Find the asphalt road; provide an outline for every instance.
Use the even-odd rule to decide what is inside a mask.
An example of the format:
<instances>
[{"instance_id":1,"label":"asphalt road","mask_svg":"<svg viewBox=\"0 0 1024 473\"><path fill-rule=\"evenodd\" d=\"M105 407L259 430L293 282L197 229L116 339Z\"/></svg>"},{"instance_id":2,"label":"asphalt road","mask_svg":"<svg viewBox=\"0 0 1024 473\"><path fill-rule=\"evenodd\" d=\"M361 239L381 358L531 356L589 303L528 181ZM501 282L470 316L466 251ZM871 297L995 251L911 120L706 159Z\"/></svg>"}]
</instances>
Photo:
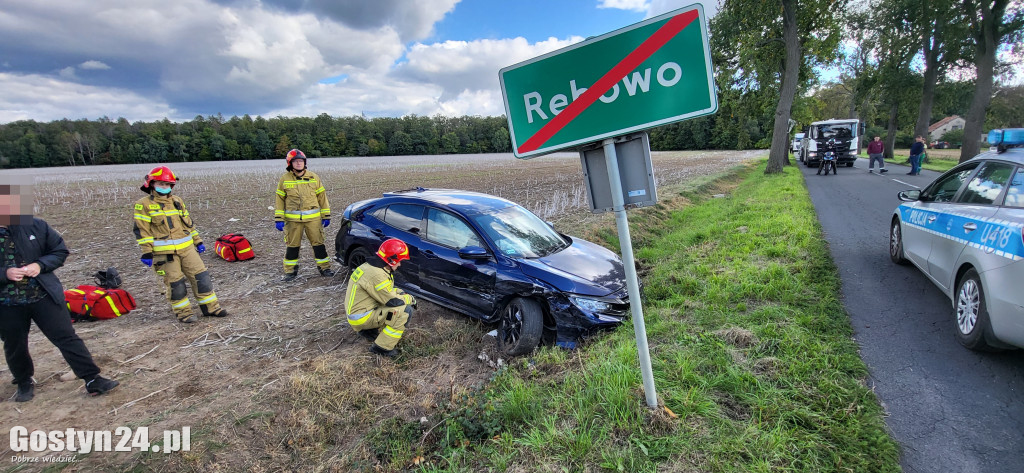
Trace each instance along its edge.
<instances>
[{"instance_id":1,"label":"asphalt road","mask_svg":"<svg viewBox=\"0 0 1024 473\"><path fill-rule=\"evenodd\" d=\"M859 159L854 168L840 167L837 175L815 175L816 170L800 166L842 281L842 294L860 350L870 372L870 382L888 414L885 422L902 448L901 464L905 472L1024 472L1024 350L996 353L976 353L962 347L955 338L953 309L950 300L914 266L897 266L888 257L888 232L892 211L898 206L897 191L925 186L940 174L925 170L918 176L908 176L909 167L889 165L890 172L884 175L867 173L867 160Z\"/></svg>"}]
</instances>

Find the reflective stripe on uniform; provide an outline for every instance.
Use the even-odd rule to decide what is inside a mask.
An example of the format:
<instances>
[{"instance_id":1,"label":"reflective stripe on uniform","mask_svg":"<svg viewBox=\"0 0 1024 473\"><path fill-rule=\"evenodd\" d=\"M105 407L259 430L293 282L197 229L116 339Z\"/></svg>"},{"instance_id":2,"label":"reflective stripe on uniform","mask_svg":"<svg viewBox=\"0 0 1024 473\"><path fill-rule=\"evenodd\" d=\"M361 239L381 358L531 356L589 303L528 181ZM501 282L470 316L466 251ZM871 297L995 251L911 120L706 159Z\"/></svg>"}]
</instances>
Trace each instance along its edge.
<instances>
[{"instance_id":1,"label":"reflective stripe on uniform","mask_svg":"<svg viewBox=\"0 0 1024 473\"><path fill-rule=\"evenodd\" d=\"M286 196L286 193L283 191L279 189L277 189L276 192L279 196L284 197Z\"/></svg>"},{"instance_id":2,"label":"reflective stripe on uniform","mask_svg":"<svg viewBox=\"0 0 1024 473\"><path fill-rule=\"evenodd\" d=\"M198 301L198 304L203 305L208 304L214 302L218 300L217 296L214 293L209 296L203 299Z\"/></svg>"},{"instance_id":3,"label":"reflective stripe on uniform","mask_svg":"<svg viewBox=\"0 0 1024 473\"><path fill-rule=\"evenodd\" d=\"M297 265L298 260L296 259L288 260L290 259L284 259L283 261L285 266L293 266Z\"/></svg>"},{"instance_id":4,"label":"reflective stripe on uniform","mask_svg":"<svg viewBox=\"0 0 1024 473\"><path fill-rule=\"evenodd\" d=\"M320 217L321 209L311 209L313 210L299 211L285 211L284 215L286 219L300 220L305 218L309 218Z\"/></svg>"},{"instance_id":5,"label":"reflective stripe on uniform","mask_svg":"<svg viewBox=\"0 0 1024 473\"><path fill-rule=\"evenodd\" d=\"M325 191L325 188L322 186L315 191L315 194L319 194Z\"/></svg>"},{"instance_id":6,"label":"reflective stripe on uniform","mask_svg":"<svg viewBox=\"0 0 1024 473\"><path fill-rule=\"evenodd\" d=\"M348 300L346 304L346 310L350 312L354 302L355 296L357 291L354 286L362 276L364 272L362 268L356 268L352 273L350 277L350 284L353 285L349 290L349 296Z\"/></svg>"},{"instance_id":7,"label":"reflective stripe on uniform","mask_svg":"<svg viewBox=\"0 0 1024 473\"><path fill-rule=\"evenodd\" d=\"M186 248L190 245L192 245L192 236L188 236L183 238L172 240L157 240L153 242L153 251L156 252L182 249Z\"/></svg>"},{"instance_id":8,"label":"reflective stripe on uniform","mask_svg":"<svg viewBox=\"0 0 1024 473\"><path fill-rule=\"evenodd\" d=\"M385 326L382 333L388 336L396 339L400 339L403 335L404 331L395 330L389 326Z\"/></svg>"},{"instance_id":9,"label":"reflective stripe on uniform","mask_svg":"<svg viewBox=\"0 0 1024 473\"><path fill-rule=\"evenodd\" d=\"M137 243L140 245L149 244L147 243L152 243L155 241L153 237L144 237L146 238L137 239Z\"/></svg>"},{"instance_id":10,"label":"reflective stripe on uniform","mask_svg":"<svg viewBox=\"0 0 1024 473\"><path fill-rule=\"evenodd\" d=\"M181 308L188 307L189 305L189 301L187 298L175 303L172 304L172 308L176 309Z\"/></svg>"},{"instance_id":11,"label":"reflective stripe on uniform","mask_svg":"<svg viewBox=\"0 0 1024 473\"><path fill-rule=\"evenodd\" d=\"M136 213L135 215L134 213L134 219L147 222L151 222L153 220L148 216Z\"/></svg>"},{"instance_id":12,"label":"reflective stripe on uniform","mask_svg":"<svg viewBox=\"0 0 1024 473\"><path fill-rule=\"evenodd\" d=\"M387 281L383 281L375 286L375 290L380 291L390 291L391 289L392 282L389 280L385 280Z\"/></svg>"},{"instance_id":13,"label":"reflective stripe on uniform","mask_svg":"<svg viewBox=\"0 0 1024 473\"><path fill-rule=\"evenodd\" d=\"M314 261L318 264L330 262L330 257L326 257L328 258L318 259L317 259Z\"/></svg>"},{"instance_id":14,"label":"reflective stripe on uniform","mask_svg":"<svg viewBox=\"0 0 1024 473\"><path fill-rule=\"evenodd\" d=\"M361 325L365 323L369 318L372 314L372 311L366 311L366 312L348 315L348 322L352 325Z\"/></svg>"},{"instance_id":15,"label":"reflective stripe on uniform","mask_svg":"<svg viewBox=\"0 0 1024 473\"><path fill-rule=\"evenodd\" d=\"M199 235L197 230L193 230L189 235L191 237L197 237Z\"/></svg>"}]
</instances>

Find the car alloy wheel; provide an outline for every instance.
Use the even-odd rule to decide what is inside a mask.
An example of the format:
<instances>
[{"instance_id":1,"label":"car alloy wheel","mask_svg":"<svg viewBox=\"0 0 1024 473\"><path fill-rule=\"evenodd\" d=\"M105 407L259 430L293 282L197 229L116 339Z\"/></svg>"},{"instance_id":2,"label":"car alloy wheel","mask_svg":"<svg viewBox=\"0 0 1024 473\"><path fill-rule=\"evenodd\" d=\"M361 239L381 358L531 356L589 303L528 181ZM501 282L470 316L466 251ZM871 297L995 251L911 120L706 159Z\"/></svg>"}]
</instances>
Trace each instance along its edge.
<instances>
[{"instance_id":1,"label":"car alloy wheel","mask_svg":"<svg viewBox=\"0 0 1024 473\"><path fill-rule=\"evenodd\" d=\"M510 356L516 356L528 353L534 350L539 343L543 330L543 311L539 303L531 299L523 298L514 298L504 309L501 316L498 336L498 340L501 351Z\"/></svg>"},{"instance_id":2,"label":"car alloy wheel","mask_svg":"<svg viewBox=\"0 0 1024 473\"><path fill-rule=\"evenodd\" d=\"M966 279L957 292L957 322L960 333L965 335L969 334L974 330L978 320L978 315L980 307L980 294L979 287L976 281L972 279Z\"/></svg>"},{"instance_id":3,"label":"car alloy wheel","mask_svg":"<svg viewBox=\"0 0 1024 473\"><path fill-rule=\"evenodd\" d=\"M368 251L362 247L354 248L348 258L348 266L353 270L361 265L366 262L369 255Z\"/></svg>"},{"instance_id":4,"label":"car alloy wheel","mask_svg":"<svg viewBox=\"0 0 1024 473\"><path fill-rule=\"evenodd\" d=\"M890 242L889 247L890 257L893 262L899 264L906 264L904 253L901 226L899 219L893 219L890 232Z\"/></svg>"}]
</instances>

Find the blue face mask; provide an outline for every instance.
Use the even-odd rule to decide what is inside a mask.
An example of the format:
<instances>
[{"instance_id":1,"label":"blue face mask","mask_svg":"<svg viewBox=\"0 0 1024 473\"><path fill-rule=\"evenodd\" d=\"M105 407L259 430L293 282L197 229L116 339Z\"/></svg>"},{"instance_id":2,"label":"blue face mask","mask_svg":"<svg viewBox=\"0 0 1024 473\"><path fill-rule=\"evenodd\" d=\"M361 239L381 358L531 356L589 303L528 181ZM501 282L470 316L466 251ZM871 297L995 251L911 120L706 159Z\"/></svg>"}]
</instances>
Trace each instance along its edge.
<instances>
[{"instance_id":1,"label":"blue face mask","mask_svg":"<svg viewBox=\"0 0 1024 473\"><path fill-rule=\"evenodd\" d=\"M171 187L165 188L155 187L154 185L154 190L158 193L162 195L166 195L170 193L171 193L172 189Z\"/></svg>"}]
</instances>

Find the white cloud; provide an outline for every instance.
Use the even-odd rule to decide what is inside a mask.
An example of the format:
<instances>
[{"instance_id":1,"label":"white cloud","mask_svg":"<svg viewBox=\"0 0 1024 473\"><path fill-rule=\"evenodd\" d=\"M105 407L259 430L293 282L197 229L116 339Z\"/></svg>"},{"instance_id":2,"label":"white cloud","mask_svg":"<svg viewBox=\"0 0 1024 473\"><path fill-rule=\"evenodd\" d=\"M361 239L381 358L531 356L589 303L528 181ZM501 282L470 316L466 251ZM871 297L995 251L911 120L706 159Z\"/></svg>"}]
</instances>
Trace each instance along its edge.
<instances>
[{"instance_id":1,"label":"white cloud","mask_svg":"<svg viewBox=\"0 0 1024 473\"><path fill-rule=\"evenodd\" d=\"M58 73L59 76L65 79L71 80L76 78L75 69L73 66L67 66L69 67L62 68Z\"/></svg>"},{"instance_id":2,"label":"white cloud","mask_svg":"<svg viewBox=\"0 0 1024 473\"><path fill-rule=\"evenodd\" d=\"M647 10L649 6L646 0L599 0L598 8L618 9L641 12Z\"/></svg>"},{"instance_id":3,"label":"white cloud","mask_svg":"<svg viewBox=\"0 0 1024 473\"><path fill-rule=\"evenodd\" d=\"M0 89L6 92L0 95L0 123L31 119L42 121L56 120L61 118L94 120L103 116L112 118L125 117L131 120L157 121L166 117L172 119L186 119L191 117L177 117L175 110L165 103L144 97L129 90L88 86L35 74L23 75L0 72Z\"/></svg>"},{"instance_id":4,"label":"white cloud","mask_svg":"<svg viewBox=\"0 0 1024 473\"><path fill-rule=\"evenodd\" d=\"M90 60L82 63L78 66L82 69L93 70L109 70L110 66L106 64L101 61L94 60Z\"/></svg>"}]
</instances>

